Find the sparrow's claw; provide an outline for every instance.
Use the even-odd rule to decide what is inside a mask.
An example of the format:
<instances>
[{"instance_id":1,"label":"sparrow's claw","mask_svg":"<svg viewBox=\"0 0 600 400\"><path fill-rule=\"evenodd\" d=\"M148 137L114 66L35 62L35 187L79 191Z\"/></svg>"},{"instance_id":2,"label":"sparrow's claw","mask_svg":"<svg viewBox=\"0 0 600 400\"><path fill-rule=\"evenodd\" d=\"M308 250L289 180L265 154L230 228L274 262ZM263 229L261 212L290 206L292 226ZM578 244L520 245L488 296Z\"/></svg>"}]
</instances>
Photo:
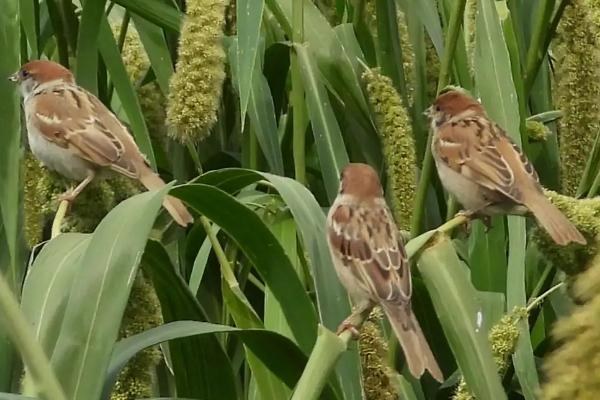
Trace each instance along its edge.
<instances>
[{"instance_id":1,"label":"sparrow's claw","mask_svg":"<svg viewBox=\"0 0 600 400\"><path fill-rule=\"evenodd\" d=\"M61 202L66 201L70 203L72 203L75 199L77 195L77 193L75 193L73 187L65 192L57 196L58 201Z\"/></svg>"},{"instance_id":2,"label":"sparrow's claw","mask_svg":"<svg viewBox=\"0 0 600 400\"><path fill-rule=\"evenodd\" d=\"M462 210L458 212L457 212L454 217L464 217L468 219L468 220L472 219L476 217L475 212L471 210Z\"/></svg>"},{"instance_id":3,"label":"sparrow's claw","mask_svg":"<svg viewBox=\"0 0 600 400\"><path fill-rule=\"evenodd\" d=\"M483 216L480 217L482 218L480 218L485 227L485 233L487 233L492 227L492 225L491 216L487 215Z\"/></svg>"},{"instance_id":4,"label":"sparrow's claw","mask_svg":"<svg viewBox=\"0 0 600 400\"><path fill-rule=\"evenodd\" d=\"M357 328L353 323L348 320L344 320L339 326L336 332L337 335L339 335L345 331L349 331L351 333L352 337L354 340L358 340L360 334L358 329Z\"/></svg>"}]
</instances>

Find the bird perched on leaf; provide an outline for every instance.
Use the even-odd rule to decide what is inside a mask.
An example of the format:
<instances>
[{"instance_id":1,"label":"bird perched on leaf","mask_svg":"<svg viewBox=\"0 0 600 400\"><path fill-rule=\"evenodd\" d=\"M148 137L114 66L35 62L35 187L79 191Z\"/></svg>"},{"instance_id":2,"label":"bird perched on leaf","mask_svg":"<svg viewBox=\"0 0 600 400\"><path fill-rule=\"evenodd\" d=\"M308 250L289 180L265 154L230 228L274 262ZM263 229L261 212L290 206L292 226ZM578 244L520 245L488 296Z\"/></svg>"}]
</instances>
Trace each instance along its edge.
<instances>
[{"instance_id":1,"label":"bird perched on leaf","mask_svg":"<svg viewBox=\"0 0 600 400\"><path fill-rule=\"evenodd\" d=\"M375 304L379 304L387 316L403 350L409 370L416 377L420 377L426 369L438 381L443 381L443 375L427 342L411 307L412 284L409 264L402 239L394 222L391 212L386 204L379 179L374 169L365 164L348 164L341 173L340 191L329 212L327 222L328 227L327 238L337 274L356 306L354 313L341 324L340 331L347 329L356 330L351 324L352 317L372 308Z\"/></svg>"},{"instance_id":2,"label":"bird perched on leaf","mask_svg":"<svg viewBox=\"0 0 600 400\"><path fill-rule=\"evenodd\" d=\"M33 154L47 167L66 177L80 182L77 187L61 195L58 199L72 202L83 189L103 170L112 170L134 179L138 179L147 189L156 189L165 185L164 181L153 171L126 128L118 119L99 99L76 84L72 73L61 65L50 61L36 60L23 65L20 70L9 77L10 80L19 84L23 100L29 145ZM194 220L181 201L171 196L166 196L163 205L178 224L185 226Z\"/></svg>"},{"instance_id":3,"label":"bird perched on leaf","mask_svg":"<svg viewBox=\"0 0 600 400\"><path fill-rule=\"evenodd\" d=\"M533 166L522 151L497 124L488 117L482 105L476 100L460 89L451 89L442 92L426 112L430 119L433 132L432 152L440 179L445 189L456 197L466 210L467 216L490 216L496 214L512 214L521 215L531 212L540 224L558 245L565 245L573 242L586 245L586 240L577 229L545 196L537 174Z\"/></svg>"}]
</instances>

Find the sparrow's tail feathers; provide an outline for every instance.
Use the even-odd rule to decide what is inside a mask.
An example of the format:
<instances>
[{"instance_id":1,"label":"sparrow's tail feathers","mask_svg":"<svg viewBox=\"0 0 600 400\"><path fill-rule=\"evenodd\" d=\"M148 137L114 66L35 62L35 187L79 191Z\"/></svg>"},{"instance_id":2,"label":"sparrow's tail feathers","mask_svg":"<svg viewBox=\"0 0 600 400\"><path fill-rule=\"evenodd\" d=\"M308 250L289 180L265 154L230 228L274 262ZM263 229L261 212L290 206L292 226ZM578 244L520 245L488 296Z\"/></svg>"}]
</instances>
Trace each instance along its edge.
<instances>
[{"instance_id":1,"label":"sparrow's tail feathers","mask_svg":"<svg viewBox=\"0 0 600 400\"><path fill-rule=\"evenodd\" d=\"M419 378L423 375L424 371L428 370L431 376L439 382L443 382L443 375L420 327L419 323L409 306L390 304L383 304L384 310L396 335L403 350L407 364L411 373L414 377Z\"/></svg>"},{"instance_id":2,"label":"sparrow's tail feathers","mask_svg":"<svg viewBox=\"0 0 600 400\"><path fill-rule=\"evenodd\" d=\"M534 215L538 222L558 245L566 245L572 242L579 243L583 245L587 244L586 240L578 230L559 209L554 206L545 196L541 195L534 200L525 204Z\"/></svg>"},{"instance_id":3,"label":"sparrow's tail feathers","mask_svg":"<svg viewBox=\"0 0 600 400\"><path fill-rule=\"evenodd\" d=\"M183 203L178 199L172 196L167 195L164 200L163 205L175 221L175 222L184 227L193 222L193 218ZM149 168L147 172L143 172L139 178L141 183L149 190L158 189L164 186L165 182L155 173L151 170Z\"/></svg>"}]
</instances>

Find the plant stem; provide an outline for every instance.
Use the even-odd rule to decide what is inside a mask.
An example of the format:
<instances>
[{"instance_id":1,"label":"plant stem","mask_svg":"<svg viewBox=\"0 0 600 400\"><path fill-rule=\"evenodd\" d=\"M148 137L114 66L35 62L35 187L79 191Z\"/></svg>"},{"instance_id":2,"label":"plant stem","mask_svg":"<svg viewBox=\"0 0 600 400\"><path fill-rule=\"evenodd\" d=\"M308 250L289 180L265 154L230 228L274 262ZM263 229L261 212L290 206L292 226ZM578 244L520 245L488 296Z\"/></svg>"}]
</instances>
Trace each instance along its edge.
<instances>
[{"instance_id":1,"label":"plant stem","mask_svg":"<svg viewBox=\"0 0 600 400\"><path fill-rule=\"evenodd\" d=\"M533 298L533 299L526 308L526 310L528 313L533 309L539 305L544 299L550 295L555 291L559 289L565 285L565 283L564 282L560 282L549 289L548 290L537 297Z\"/></svg>"},{"instance_id":2,"label":"plant stem","mask_svg":"<svg viewBox=\"0 0 600 400\"><path fill-rule=\"evenodd\" d=\"M454 55L466 4L466 0L459 0L454 3L454 7L452 10L446 35L444 56L442 60L437 89L438 94L450 81L450 74ZM433 133L430 129L427 140L421 173L415 198L415 203L416 207L413 216L411 231L413 237L418 235L422 228L422 224L425 210L425 205L428 187L433 173L433 160L431 152L431 145L433 137Z\"/></svg>"},{"instance_id":3,"label":"plant stem","mask_svg":"<svg viewBox=\"0 0 600 400\"><path fill-rule=\"evenodd\" d=\"M231 265L227 257L223 248L218 240L216 233L211 229L211 223L209 219L201 215L200 220L210 241L218 261L220 265L223 276L226 281L230 287L238 286L238 283L234 273Z\"/></svg>"},{"instance_id":4,"label":"plant stem","mask_svg":"<svg viewBox=\"0 0 600 400\"><path fill-rule=\"evenodd\" d=\"M61 228L62 222L66 214L67 210L69 206L69 201L63 199L60 203L56 213L52 224L51 233L51 238L57 237L61 232Z\"/></svg>"},{"instance_id":5,"label":"plant stem","mask_svg":"<svg viewBox=\"0 0 600 400\"><path fill-rule=\"evenodd\" d=\"M314 400L319 399L322 391L336 362L348 346L353 337L352 331L344 330L337 335L327 329L319 324L317 340L302 374L293 393L291 400ZM353 314L349 323L353 326L359 329L370 313L372 306L367 309L363 309L361 313Z\"/></svg>"},{"instance_id":6,"label":"plant stem","mask_svg":"<svg viewBox=\"0 0 600 400\"><path fill-rule=\"evenodd\" d=\"M291 101L293 112L293 152L295 179L305 185L306 183L306 162L305 158L306 138L306 124L305 126L306 113L303 83L300 68L296 54L292 45L291 50L291 64L292 86ZM296 0L292 2L292 40L294 44L301 44L303 41L303 30L304 16L303 1Z\"/></svg>"},{"instance_id":7,"label":"plant stem","mask_svg":"<svg viewBox=\"0 0 600 400\"><path fill-rule=\"evenodd\" d=\"M352 22L356 30L357 29L358 29L359 24L361 24L364 18L364 14L365 10L366 2L365 0L356 0L356 3L354 7L354 10L352 18Z\"/></svg>"},{"instance_id":8,"label":"plant stem","mask_svg":"<svg viewBox=\"0 0 600 400\"><path fill-rule=\"evenodd\" d=\"M550 13L554 10L554 2L550 1L543 1L544 8L536 20L533 34L527 57L527 64L525 74L524 90L526 95L530 93L538 73L540 67L544 59L552 38L553 38L563 13L570 0L562 0L550 20ZM550 23L548 26L548 19Z\"/></svg>"},{"instance_id":9,"label":"plant stem","mask_svg":"<svg viewBox=\"0 0 600 400\"><path fill-rule=\"evenodd\" d=\"M65 395L53 371L41 345L33 336L31 326L20 310L19 304L2 274L0 274L0 317L3 326L8 335L19 351L25 364L28 373L30 373L37 392L42 399L51 400L66 400Z\"/></svg>"}]
</instances>

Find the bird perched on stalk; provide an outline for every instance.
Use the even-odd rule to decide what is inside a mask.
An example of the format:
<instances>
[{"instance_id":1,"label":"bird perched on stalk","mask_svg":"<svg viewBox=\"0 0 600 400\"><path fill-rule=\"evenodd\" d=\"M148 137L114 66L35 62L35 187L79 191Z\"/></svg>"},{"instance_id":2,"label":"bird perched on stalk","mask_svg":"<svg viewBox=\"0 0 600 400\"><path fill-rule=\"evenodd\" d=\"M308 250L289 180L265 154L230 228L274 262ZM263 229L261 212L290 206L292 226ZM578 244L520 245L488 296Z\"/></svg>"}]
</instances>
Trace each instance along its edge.
<instances>
[{"instance_id":1,"label":"bird perched on stalk","mask_svg":"<svg viewBox=\"0 0 600 400\"><path fill-rule=\"evenodd\" d=\"M377 174L374 169L365 164L348 164L341 173L340 191L329 212L327 220L328 229L327 234L328 243L339 279L345 287L356 306L354 313L340 325L339 332L347 329L356 333L356 329L351 323L353 316L371 309L375 304L379 304L387 316L403 350L409 370L416 377L420 377L426 369L438 381L443 382L443 375L427 342L411 307L412 284L409 264L402 240L383 195L383 191Z\"/></svg>"},{"instance_id":2,"label":"bird perched on stalk","mask_svg":"<svg viewBox=\"0 0 600 400\"><path fill-rule=\"evenodd\" d=\"M61 65L50 61L36 60L23 65L20 70L10 76L9 80L18 83L23 99L29 145L32 152L46 167L80 183L60 196L58 200L72 202L83 189L103 170L111 170L140 181L147 189L156 189L165 185L164 181L153 171L126 128L118 119L99 99L76 84L72 73ZM185 226L194 220L181 201L171 196L166 196L163 205L179 225Z\"/></svg>"},{"instance_id":3,"label":"bird perched on stalk","mask_svg":"<svg viewBox=\"0 0 600 400\"><path fill-rule=\"evenodd\" d=\"M433 133L432 152L440 179L446 190L455 196L466 209L464 213L468 216L490 216L496 214L511 214L522 215L531 212L540 224L557 244L564 245L574 242L585 245L586 240L577 229L544 195L538 176L533 166L522 151L497 124L488 117L482 105L476 100L460 89L450 89L441 93L425 113L430 117Z\"/></svg>"}]
</instances>

